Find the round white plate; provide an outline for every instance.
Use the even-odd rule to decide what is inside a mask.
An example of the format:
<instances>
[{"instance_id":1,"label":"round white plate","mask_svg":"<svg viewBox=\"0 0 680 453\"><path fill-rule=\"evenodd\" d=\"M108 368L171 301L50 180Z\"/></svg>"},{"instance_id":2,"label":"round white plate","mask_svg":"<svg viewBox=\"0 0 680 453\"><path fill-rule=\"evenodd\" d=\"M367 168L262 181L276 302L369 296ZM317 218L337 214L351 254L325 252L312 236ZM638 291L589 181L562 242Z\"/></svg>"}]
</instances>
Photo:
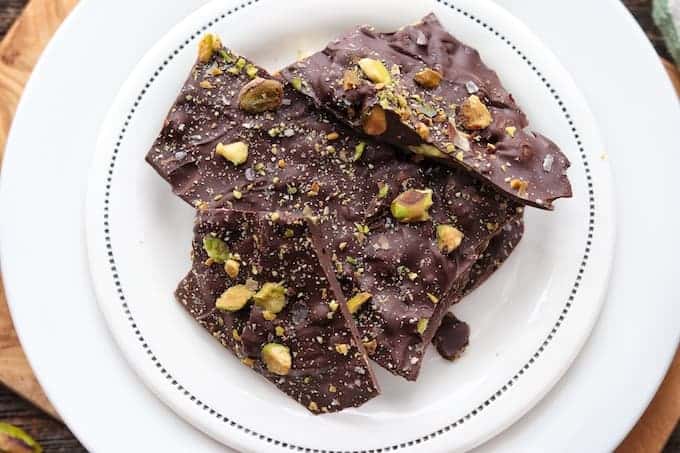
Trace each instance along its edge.
<instances>
[{"instance_id":1,"label":"round white plate","mask_svg":"<svg viewBox=\"0 0 680 453\"><path fill-rule=\"evenodd\" d=\"M249 451L285 451L293 448L306 451L457 451L472 448L504 429L538 402L570 365L594 326L607 284L614 243L613 205L608 161L600 158L603 149L592 116L569 76L552 55L520 22L489 1L459 0L452 4L433 1L394 7L389 0L296 1L253 0L242 4L221 0L210 4L175 27L138 65L122 89L102 127L89 185L86 221L90 266L98 300L113 334L130 363L151 390L189 422L226 445ZM173 299L174 288L190 266L189 256L194 210L176 198L143 159L195 61L197 42L205 31L217 32L229 47L274 71L295 60L297 55L321 49L331 38L361 23L371 23L387 31L415 21L431 10L462 40L475 46L524 108L534 127L559 143L573 163L570 173L575 198L558 202L555 213L527 210L525 240L499 273L455 310L472 328L471 344L463 358L452 365L430 350L417 383L412 384L378 369L382 395L357 409L316 417L247 369L207 333Z\"/></svg>"},{"instance_id":2,"label":"round white plate","mask_svg":"<svg viewBox=\"0 0 680 453\"><path fill-rule=\"evenodd\" d=\"M2 270L13 319L23 346L42 385L63 419L91 452L146 451L187 451L218 452L228 450L178 417L143 385L118 349L97 306L89 275L82 222L87 176L99 129L121 86L142 57L170 29L207 0L169 2L162 0L82 0L45 52L24 92L7 147L0 184L0 231ZM606 155L614 170L618 244L607 302L590 339L567 373L539 404L507 430L482 446L479 451L611 451L631 428L654 393L678 345L680 310L676 287L678 246L670 240L680 228L680 217L672 207L679 194L674 173L680 162L662 131L673 130L680 122L680 110L671 86L649 42L618 0L551 2L540 0L497 0L531 28L568 69L593 110L604 137ZM641 169L646 163L654 166L649 172ZM640 161L640 150L645 150L645 162ZM604 17L607 33L601 32Z\"/></svg>"}]
</instances>

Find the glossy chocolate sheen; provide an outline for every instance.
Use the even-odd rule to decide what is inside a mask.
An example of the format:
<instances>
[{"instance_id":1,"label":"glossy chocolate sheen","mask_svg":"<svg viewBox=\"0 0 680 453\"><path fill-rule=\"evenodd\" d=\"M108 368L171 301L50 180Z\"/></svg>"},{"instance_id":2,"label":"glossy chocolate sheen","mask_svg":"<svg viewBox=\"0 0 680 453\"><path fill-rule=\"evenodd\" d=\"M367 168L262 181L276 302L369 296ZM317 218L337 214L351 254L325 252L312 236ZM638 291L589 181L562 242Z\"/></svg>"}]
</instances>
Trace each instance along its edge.
<instances>
[{"instance_id":1,"label":"glossy chocolate sheen","mask_svg":"<svg viewBox=\"0 0 680 453\"><path fill-rule=\"evenodd\" d=\"M320 263L325 258L318 256L311 242L309 229L306 221L283 214L272 220L270 214L241 212L218 209L199 212L196 222L192 253L193 266L189 274L180 284L176 293L178 300L199 323L246 364L273 383L282 391L315 413L335 412L345 408L359 406L379 393L378 385L374 378L364 349L341 293L332 287ZM252 301L238 311L222 311L215 308L216 300L229 288L239 284L261 289L265 283L281 283L286 290L286 306L273 319ZM202 242L207 236L220 238L229 247L229 251L240 264L238 275L233 279L226 273L224 264L209 261ZM269 371L260 351L270 342L288 347L292 358L292 366L286 375L275 374Z\"/></svg>"},{"instance_id":2,"label":"glossy chocolate sheen","mask_svg":"<svg viewBox=\"0 0 680 453\"><path fill-rule=\"evenodd\" d=\"M361 27L333 41L323 50L286 68L282 73L288 80L293 82L319 106L328 110L345 123L358 130L366 130L364 126L369 112L378 105L387 113L387 129L377 139L465 170L521 203L552 210L552 203L556 198L570 197L572 193L566 173L570 163L556 145L547 138L529 131L526 118L511 96L503 87L497 75L483 63L477 51L461 43L445 30L434 15L430 14L417 24L405 27L394 33L381 33L368 26ZM472 126L464 119L461 106L473 95L480 99L493 120L488 125ZM357 63L364 58L380 61L390 73L391 82L386 83L371 81ZM442 78L436 87L425 88L415 81L416 74L427 68L437 71Z\"/></svg>"},{"instance_id":3,"label":"glossy chocolate sheen","mask_svg":"<svg viewBox=\"0 0 680 453\"><path fill-rule=\"evenodd\" d=\"M252 79L244 71L232 71L233 66L216 53L210 61L196 65L169 114L160 136L147 156L147 160L184 200L200 208L219 207L256 211L284 211L315 218L318 225L318 247L327 251L347 299L359 292L370 292L373 297L357 314L358 327L363 341L377 343L373 359L389 370L410 379L416 379L424 352L448 307L458 299L450 296L459 293L477 256L490 239L521 207L482 185L462 171L454 170L429 162L417 162L387 146L363 139L349 129L330 120L306 98L288 85L283 86L283 104L273 111L256 114L248 113L239 108L239 91ZM409 189L433 190L433 204L427 221L409 224L399 223L390 215L390 204L397 195ZM465 235L461 245L449 255L440 252L436 243L437 224L452 224ZM248 144L247 161L236 166L214 152L218 143L228 144L240 141ZM420 335L416 330L419 319L429 319L427 331ZM254 67L260 77L271 78L261 69ZM428 293L440 302L434 304Z\"/></svg>"}]
</instances>

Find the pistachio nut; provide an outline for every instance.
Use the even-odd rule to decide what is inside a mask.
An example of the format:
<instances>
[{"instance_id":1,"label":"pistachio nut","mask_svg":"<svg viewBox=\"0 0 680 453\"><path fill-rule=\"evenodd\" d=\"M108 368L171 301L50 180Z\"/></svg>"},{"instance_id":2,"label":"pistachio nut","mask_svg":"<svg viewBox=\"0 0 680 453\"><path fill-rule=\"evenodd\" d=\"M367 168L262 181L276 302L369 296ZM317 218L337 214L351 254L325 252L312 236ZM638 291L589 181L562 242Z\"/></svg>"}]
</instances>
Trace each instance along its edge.
<instances>
[{"instance_id":1,"label":"pistachio nut","mask_svg":"<svg viewBox=\"0 0 680 453\"><path fill-rule=\"evenodd\" d=\"M436 231L438 248L444 253L448 254L454 251L461 245L464 235L460 230L450 225L438 225Z\"/></svg>"},{"instance_id":2,"label":"pistachio nut","mask_svg":"<svg viewBox=\"0 0 680 453\"><path fill-rule=\"evenodd\" d=\"M244 285L237 285L229 288L216 300L215 307L219 310L233 312L240 310L247 305L247 304L253 296L253 291Z\"/></svg>"},{"instance_id":3,"label":"pistachio nut","mask_svg":"<svg viewBox=\"0 0 680 453\"><path fill-rule=\"evenodd\" d=\"M266 311L276 314L282 311L286 304L286 295L285 297L286 289L279 283L266 282L262 287L253 297L256 305Z\"/></svg>"},{"instance_id":4,"label":"pistachio nut","mask_svg":"<svg viewBox=\"0 0 680 453\"><path fill-rule=\"evenodd\" d=\"M246 162L248 158L248 150L249 148L247 143L239 141L232 143L226 145L222 143L218 143L215 149L215 153L229 161L236 166L240 165Z\"/></svg>"},{"instance_id":5,"label":"pistachio nut","mask_svg":"<svg viewBox=\"0 0 680 453\"><path fill-rule=\"evenodd\" d=\"M238 97L239 107L243 110L249 113L261 113L265 111L275 110L282 104L283 98L283 85L279 81L271 79L265 79L257 77L252 80L242 87Z\"/></svg>"},{"instance_id":6,"label":"pistachio nut","mask_svg":"<svg viewBox=\"0 0 680 453\"><path fill-rule=\"evenodd\" d=\"M262 358L268 370L272 373L283 376L287 375L289 373L292 366L292 359L289 347L276 343L268 343L262 348L261 352Z\"/></svg>"},{"instance_id":7,"label":"pistachio nut","mask_svg":"<svg viewBox=\"0 0 680 453\"><path fill-rule=\"evenodd\" d=\"M428 209L433 205L432 196L432 189L418 190L412 189L402 193L398 197L394 199L391 205L391 212L394 217L401 222L405 223L409 223L425 221L429 219Z\"/></svg>"}]
</instances>

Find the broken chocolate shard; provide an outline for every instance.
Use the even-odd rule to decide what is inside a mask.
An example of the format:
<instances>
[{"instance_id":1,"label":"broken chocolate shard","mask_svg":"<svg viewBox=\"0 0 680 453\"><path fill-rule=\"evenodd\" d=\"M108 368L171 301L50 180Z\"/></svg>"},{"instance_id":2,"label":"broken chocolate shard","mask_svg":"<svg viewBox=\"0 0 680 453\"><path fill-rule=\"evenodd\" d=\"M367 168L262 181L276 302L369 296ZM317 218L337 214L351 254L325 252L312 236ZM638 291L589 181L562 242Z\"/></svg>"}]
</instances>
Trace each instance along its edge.
<instances>
[{"instance_id":1,"label":"broken chocolate shard","mask_svg":"<svg viewBox=\"0 0 680 453\"><path fill-rule=\"evenodd\" d=\"M527 119L495 73L483 63L478 52L460 42L445 30L434 15L430 14L417 24L404 27L395 33L381 33L368 26L360 27L334 40L323 50L284 69L282 75L295 84L319 106L328 110L340 120L355 129L414 154L427 157L457 168L461 168L518 202L550 210L555 199L572 196L571 188L566 172L571 163L553 142L541 135L528 131Z\"/></svg>"},{"instance_id":2,"label":"broken chocolate shard","mask_svg":"<svg viewBox=\"0 0 680 453\"><path fill-rule=\"evenodd\" d=\"M192 254L193 266L186 278L180 283L176 292L177 299L198 322L244 363L314 413L336 412L345 408L359 406L377 395L379 390L360 339L341 293L337 293L329 282L335 276L325 274L311 240L307 221L287 214L280 215L273 220L271 214L239 212L221 209L198 212ZM238 274L232 277L227 274L225 266L211 261L204 247L205 237L219 238L227 245L231 258L240 264ZM227 304L235 298L241 298L238 304Z\"/></svg>"},{"instance_id":3,"label":"broken chocolate shard","mask_svg":"<svg viewBox=\"0 0 680 453\"><path fill-rule=\"evenodd\" d=\"M442 322L433 339L433 342L439 353L445 359L453 361L460 357L469 343L470 329L467 323L459 320L451 313L447 313Z\"/></svg>"}]
</instances>

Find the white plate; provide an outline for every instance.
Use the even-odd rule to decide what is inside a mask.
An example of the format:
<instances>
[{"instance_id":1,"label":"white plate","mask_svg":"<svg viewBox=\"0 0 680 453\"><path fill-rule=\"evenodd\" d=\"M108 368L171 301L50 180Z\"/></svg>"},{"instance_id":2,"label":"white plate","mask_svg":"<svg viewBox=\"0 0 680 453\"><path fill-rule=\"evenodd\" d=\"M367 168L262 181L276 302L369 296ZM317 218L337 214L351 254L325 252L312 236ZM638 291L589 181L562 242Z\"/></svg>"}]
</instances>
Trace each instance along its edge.
<instances>
[{"instance_id":1,"label":"white plate","mask_svg":"<svg viewBox=\"0 0 680 453\"><path fill-rule=\"evenodd\" d=\"M189 422L225 444L247 451L303 450L352 451L456 451L472 448L510 425L545 394L569 366L586 339L598 315L608 279L614 241L609 162L600 158L603 148L595 128L595 122L575 86L553 56L517 20L490 2L459 0L454 6L430 1L395 8L389 0L298 1L294 4L265 0L235 6L233 1L221 0L210 4L174 28L138 65L122 89L102 127L89 186L86 220L91 270L101 308L126 358L152 391ZM420 378L416 385L379 371L382 395L363 407L317 418L244 367L173 301L173 290L190 265L188 258L194 210L172 195L169 188L143 160L195 60L197 39L207 31L216 31L227 45L273 71L294 60L297 55L321 49L331 38L361 23L371 23L387 31L417 20L432 9L447 28L478 49L526 111L536 129L558 141L574 164L569 174L574 187L574 199L559 202L555 213L528 210L526 238L503 270L455 311L472 326L471 345L462 359L452 365L431 352L426 358Z\"/></svg>"},{"instance_id":2,"label":"white plate","mask_svg":"<svg viewBox=\"0 0 680 453\"><path fill-rule=\"evenodd\" d=\"M119 353L96 304L89 277L83 237L82 215L87 174L99 127L118 90L142 56L172 27L207 0L184 0L179 2L122 0L83 0L48 47L24 93L7 147L0 187L0 230L2 269L13 318L24 348L44 389L71 429L91 452L145 451L225 451L223 447L178 418L143 385ZM673 90L649 42L617 0L546 2L542 0L498 0L536 32L565 65L588 100L603 133L616 184L618 245L607 302L589 342L564 377L538 405L510 428L480 448L484 451L611 451L636 422L662 378L678 344L680 310L676 287L678 246L670 240L680 228L680 217L669 207L678 196L675 173L680 157L668 144L667 132L680 125L680 112ZM658 165L651 172L640 172L639 151L644 149L650 161ZM46 247L33 246L29 239L45 238ZM605 17L607 33L601 32Z\"/></svg>"}]
</instances>

